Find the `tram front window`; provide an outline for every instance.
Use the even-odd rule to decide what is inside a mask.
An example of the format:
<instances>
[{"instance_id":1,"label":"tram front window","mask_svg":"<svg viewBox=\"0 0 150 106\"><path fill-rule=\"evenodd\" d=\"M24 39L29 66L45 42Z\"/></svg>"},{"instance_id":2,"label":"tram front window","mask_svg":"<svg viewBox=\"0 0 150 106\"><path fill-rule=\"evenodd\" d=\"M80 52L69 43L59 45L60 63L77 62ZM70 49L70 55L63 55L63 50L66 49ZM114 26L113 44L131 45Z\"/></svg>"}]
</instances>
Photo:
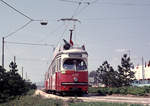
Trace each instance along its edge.
<instances>
[{"instance_id":1,"label":"tram front window","mask_svg":"<svg viewBox=\"0 0 150 106\"><path fill-rule=\"evenodd\" d=\"M87 67L85 61L81 59L69 59L65 60L63 65L64 69L73 70L83 70L87 69Z\"/></svg>"}]
</instances>

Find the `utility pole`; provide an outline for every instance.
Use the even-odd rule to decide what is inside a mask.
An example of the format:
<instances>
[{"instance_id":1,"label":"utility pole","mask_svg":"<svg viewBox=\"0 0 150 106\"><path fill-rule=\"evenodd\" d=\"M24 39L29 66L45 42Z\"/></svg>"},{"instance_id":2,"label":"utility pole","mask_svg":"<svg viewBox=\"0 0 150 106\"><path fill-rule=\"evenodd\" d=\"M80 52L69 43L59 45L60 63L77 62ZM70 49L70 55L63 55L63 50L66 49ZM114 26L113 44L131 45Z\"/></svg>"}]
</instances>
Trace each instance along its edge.
<instances>
[{"instance_id":1,"label":"utility pole","mask_svg":"<svg viewBox=\"0 0 150 106\"><path fill-rule=\"evenodd\" d=\"M4 69L4 37L2 37L2 66Z\"/></svg>"},{"instance_id":2,"label":"utility pole","mask_svg":"<svg viewBox=\"0 0 150 106\"><path fill-rule=\"evenodd\" d=\"M27 71L26 73L26 82L27 80Z\"/></svg>"},{"instance_id":3,"label":"utility pole","mask_svg":"<svg viewBox=\"0 0 150 106\"><path fill-rule=\"evenodd\" d=\"M145 75L144 66L144 58L142 56L142 73L143 81L145 79Z\"/></svg>"},{"instance_id":4,"label":"utility pole","mask_svg":"<svg viewBox=\"0 0 150 106\"><path fill-rule=\"evenodd\" d=\"M48 23L48 21L46 20L37 20L33 19L27 15L22 12L18 10L17 9L6 2L2 0L0 0L0 2L4 3L4 4L10 8L15 11L29 20L29 21L14 31L10 33L6 36L2 37L2 66L4 69L4 46L5 40L4 42L5 38L9 38L7 37L11 36L24 28L30 24L31 22L36 21L40 21L40 24L43 25L47 25Z\"/></svg>"},{"instance_id":5,"label":"utility pole","mask_svg":"<svg viewBox=\"0 0 150 106\"><path fill-rule=\"evenodd\" d=\"M16 63L16 56L14 56L14 63Z\"/></svg>"},{"instance_id":6,"label":"utility pole","mask_svg":"<svg viewBox=\"0 0 150 106\"><path fill-rule=\"evenodd\" d=\"M131 54L130 49L129 48L128 53L129 51L129 58Z\"/></svg>"},{"instance_id":7,"label":"utility pole","mask_svg":"<svg viewBox=\"0 0 150 106\"><path fill-rule=\"evenodd\" d=\"M23 78L23 66L22 68L22 80Z\"/></svg>"}]
</instances>

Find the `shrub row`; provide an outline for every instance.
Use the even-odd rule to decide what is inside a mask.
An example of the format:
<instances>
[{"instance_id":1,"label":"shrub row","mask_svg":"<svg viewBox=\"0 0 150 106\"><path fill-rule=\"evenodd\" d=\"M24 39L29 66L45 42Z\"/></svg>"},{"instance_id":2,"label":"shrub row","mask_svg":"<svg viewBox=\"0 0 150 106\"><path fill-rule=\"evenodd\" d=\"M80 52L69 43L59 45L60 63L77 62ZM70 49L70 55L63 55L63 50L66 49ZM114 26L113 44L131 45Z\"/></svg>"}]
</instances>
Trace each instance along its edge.
<instances>
[{"instance_id":1,"label":"shrub row","mask_svg":"<svg viewBox=\"0 0 150 106\"><path fill-rule=\"evenodd\" d=\"M96 88L89 88L89 93L99 93L101 95L105 95L120 94L126 95L129 94L139 96L146 96L149 92L150 94L150 86L140 87L134 87L130 86L132 87L126 87L112 88L100 88L102 87Z\"/></svg>"}]
</instances>

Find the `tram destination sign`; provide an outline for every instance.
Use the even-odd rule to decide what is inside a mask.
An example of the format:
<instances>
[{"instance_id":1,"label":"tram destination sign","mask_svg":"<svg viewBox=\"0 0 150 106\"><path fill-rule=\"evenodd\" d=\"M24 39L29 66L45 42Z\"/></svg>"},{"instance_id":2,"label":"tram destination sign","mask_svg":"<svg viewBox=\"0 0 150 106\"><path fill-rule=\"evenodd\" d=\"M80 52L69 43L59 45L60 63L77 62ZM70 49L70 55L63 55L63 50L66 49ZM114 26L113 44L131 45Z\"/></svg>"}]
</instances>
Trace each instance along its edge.
<instances>
[{"instance_id":1,"label":"tram destination sign","mask_svg":"<svg viewBox=\"0 0 150 106\"><path fill-rule=\"evenodd\" d=\"M82 57L82 54L80 53L69 53L69 57Z\"/></svg>"}]
</instances>

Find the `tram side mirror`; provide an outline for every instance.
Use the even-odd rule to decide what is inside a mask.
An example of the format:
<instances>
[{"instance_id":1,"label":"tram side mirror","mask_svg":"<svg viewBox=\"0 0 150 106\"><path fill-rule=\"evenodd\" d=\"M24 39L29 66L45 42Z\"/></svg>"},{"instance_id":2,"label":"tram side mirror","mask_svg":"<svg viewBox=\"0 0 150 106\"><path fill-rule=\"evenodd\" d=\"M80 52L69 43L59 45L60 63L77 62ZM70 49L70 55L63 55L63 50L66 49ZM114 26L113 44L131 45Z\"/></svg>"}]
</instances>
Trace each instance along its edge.
<instances>
[{"instance_id":1,"label":"tram side mirror","mask_svg":"<svg viewBox=\"0 0 150 106\"><path fill-rule=\"evenodd\" d=\"M63 48L66 50L69 50L70 48L70 44L64 39L63 39L65 44L64 44Z\"/></svg>"}]
</instances>

